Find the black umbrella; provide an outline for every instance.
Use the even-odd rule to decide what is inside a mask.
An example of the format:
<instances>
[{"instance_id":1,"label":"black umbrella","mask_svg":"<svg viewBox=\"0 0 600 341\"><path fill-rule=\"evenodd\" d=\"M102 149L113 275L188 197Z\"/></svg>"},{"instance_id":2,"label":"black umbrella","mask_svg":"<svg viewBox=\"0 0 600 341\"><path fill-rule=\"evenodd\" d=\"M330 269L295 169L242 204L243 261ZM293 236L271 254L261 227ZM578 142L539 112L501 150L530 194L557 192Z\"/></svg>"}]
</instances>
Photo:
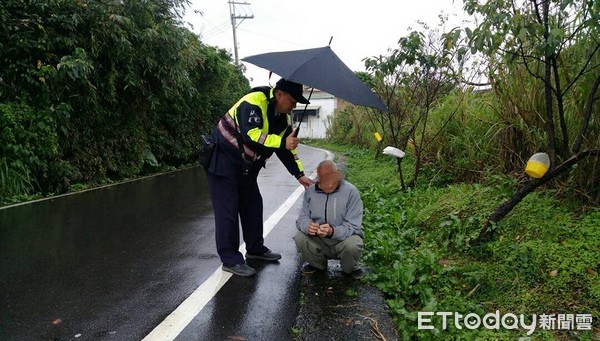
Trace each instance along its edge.
<instances>
[{"instance_id":1,"label":"black umbrella","mask_svg":"<svg viewBox=\"0 0 600 341\"><path fill-rule=\"evenodd\" d=\"M273 72L288 80L316 88L357 105L372 107L387 112L386 106L338 57L329 46L317 48L291 51L266 53L247 57L242 60Z\"/></svg>"}]
</instances>

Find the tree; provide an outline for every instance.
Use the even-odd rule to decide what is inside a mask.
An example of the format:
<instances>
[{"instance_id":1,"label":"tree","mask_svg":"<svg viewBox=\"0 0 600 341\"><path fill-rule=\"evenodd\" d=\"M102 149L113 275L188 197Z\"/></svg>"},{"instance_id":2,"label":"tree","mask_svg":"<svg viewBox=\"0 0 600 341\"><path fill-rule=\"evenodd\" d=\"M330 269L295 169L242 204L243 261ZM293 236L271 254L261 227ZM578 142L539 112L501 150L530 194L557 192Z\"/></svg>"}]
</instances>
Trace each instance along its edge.
<instances>
[{"instance_id":1,"label":"tree","mask_svg":"<svg viewBox=\"0 0 600 341\"><path fill-rule=\"evenodd\" d=\"M440 132L428 132L428 122L430 113L436 102L458 86L466 59L467 49L461 45L460 30L454 30L442 34L437 30L430 30L428 26L422 25L426 33L415 31L399 40L397 49L392 50L390 55L365 59L365 66L373 75L376 91L389 108L386 114L371 113L371 120L379 125L393 146L405 150L410 140L415 149L415 162L411 181L405 182L401 166L402 159L397 158L397 167L402 188L415 186L422 166L422 154ZM448 121L454 113L448 113ZM445 24L443 19L441 25Z\"/></svg>"},{"instance_id":2,"label":"tree","mask_svg":"<svg viewBox=\"0 0 600 341\"><path fill-rule=\"evenodd\" d=\"M539 81L543 85L544 99L544 110L543 119L538 121L547 136L547 149L553 169L541 179L535 179L527 182L516 192L514 196L496 208L489 218L492 223L498 222L512 210L526 195L542 185L564 173L572 166L589 156L599 156L600 146L597 141L585 141L594 112L598 110L597 95L600 80L598 51L600 47L600 6L597 1L551 0L505 1L491 1L481 4L476 0L469 0L464 3L468 14L479 14L483 19L474 30L465 29L470 41L472 52L481 51L492 60L501 60L505 63L490 70L490 78L497 83L500 68L517 65L525 69L530 76ZM585 113L574 126L570 126L565 104L569 96L573 96L574 89L587 89L588 93L585 97ZM482 240L490 236L489 230L485 226L480 235ZM570 128L578 130L575 138L569 133ZM587 88L586 84L593 84Z\"/></svg>"},{"instance_id":3,"label":"tree","mask_svg":"<svg viewBox=\"0 0 600 341\"><path fill-rule=\"evenodd\" d=\"M4 23L0 28L0 103L14 104L2 109L26 111L53 132L37 139L28 135L16 133L31 120L14 120L1 126L11 127L0 131L0 140L11 141L9 145L0 145L0 156L4 164L12 165L16 154L8 151L30 145L43 146L42 137L55 142L53 153L38 153L39 162L20 160L23 167L27 168L42 192L63 192L76 183L95 184L111 179L127 178L158 170L193 162L198 145L198 136L229 108L231 102L250 88L240 68L231 64L231 57L226 51L203 44L198 37L183 26L181 15L187 0L108 1L64 0L33 1L5 0L0 3L0 19Z\"/></svg>"}]
</instances>

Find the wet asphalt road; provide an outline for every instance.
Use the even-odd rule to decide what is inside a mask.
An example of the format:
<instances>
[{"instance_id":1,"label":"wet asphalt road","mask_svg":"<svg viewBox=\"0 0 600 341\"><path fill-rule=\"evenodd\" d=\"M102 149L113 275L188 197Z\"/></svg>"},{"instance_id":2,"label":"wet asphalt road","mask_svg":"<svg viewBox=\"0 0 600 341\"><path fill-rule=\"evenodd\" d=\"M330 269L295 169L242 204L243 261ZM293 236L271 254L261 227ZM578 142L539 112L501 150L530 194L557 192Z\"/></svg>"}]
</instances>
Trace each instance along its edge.
<instances>
[{"instance_id":1,"label":"wet asphalt road","mask_svg":"<svg viewBox=\"0 0 600 341\"><path fill-rule=\"evenodd\" d=\"M214 221L204 171L198 167L114 186L0 210L0 340L140 340L150 332L220 266L214 243ZM248 262L260 271L255 278L232 277L176 339L181 340L223 340L242 337L248 340L283 340L292 338L291 332L299 307L300 277L298 269L300 263L291 237L296 233L294 223L300 204L299 199L266 238L266 245L284 256L278 263ZM274 156L259 178L264 204L264 219L268 218L299 185ZM326 157L324 151L302 146L298 151L308 174L313 172L318 162Z\"/></svg>"}]
</instances>

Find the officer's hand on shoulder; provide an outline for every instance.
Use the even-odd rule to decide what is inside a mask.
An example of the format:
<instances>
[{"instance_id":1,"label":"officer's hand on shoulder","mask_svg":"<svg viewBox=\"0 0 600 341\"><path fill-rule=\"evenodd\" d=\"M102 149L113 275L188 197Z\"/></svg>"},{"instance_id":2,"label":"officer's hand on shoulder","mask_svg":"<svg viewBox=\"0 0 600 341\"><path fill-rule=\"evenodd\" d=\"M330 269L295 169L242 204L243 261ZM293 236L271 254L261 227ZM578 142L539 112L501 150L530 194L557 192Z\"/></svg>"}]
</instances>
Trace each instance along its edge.
<instances>
[{"instance_id":1,"label":"officer's hand on shoulder","mask_svg":"<svg viewBox=\"0 0 600 341\"><path fill-rule=\"evenodd\" d=\"M305 189L309 187L313 182L312 181L309 177L305 176L303 176L299 178L298 181Z\"/></svg>"}]
</instances>

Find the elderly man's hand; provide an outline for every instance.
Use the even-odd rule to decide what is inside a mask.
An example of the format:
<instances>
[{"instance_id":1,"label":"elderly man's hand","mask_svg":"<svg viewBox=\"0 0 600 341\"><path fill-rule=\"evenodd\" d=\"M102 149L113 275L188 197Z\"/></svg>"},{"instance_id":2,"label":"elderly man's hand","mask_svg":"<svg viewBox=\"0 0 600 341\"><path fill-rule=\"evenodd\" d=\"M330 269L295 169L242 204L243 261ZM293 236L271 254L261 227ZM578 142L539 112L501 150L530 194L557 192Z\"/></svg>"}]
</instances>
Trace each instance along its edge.
<instances>
[{"instance_id":1,"label":"elderly man's hand","mask_svg":"<svg viewBox=\"0 0 600 341\"><path fill-rule=\"evenodd\" d=\"M311 222L308 227L307 229L308 233L308 235L316 235L319 230L319 224L312 222Z\"/></svg>"},{"instance_id":2,"label":"elderly man's hand","mask_svg":"<svg viewBox=\"0 0 600 341\"><path fill-rule=\"evenodd\" d=\"M330 225L331 224L321 224L318 229L317 235L321 237L327 237L332 233L332 229Z\"/></svg>"}]
</instances>

